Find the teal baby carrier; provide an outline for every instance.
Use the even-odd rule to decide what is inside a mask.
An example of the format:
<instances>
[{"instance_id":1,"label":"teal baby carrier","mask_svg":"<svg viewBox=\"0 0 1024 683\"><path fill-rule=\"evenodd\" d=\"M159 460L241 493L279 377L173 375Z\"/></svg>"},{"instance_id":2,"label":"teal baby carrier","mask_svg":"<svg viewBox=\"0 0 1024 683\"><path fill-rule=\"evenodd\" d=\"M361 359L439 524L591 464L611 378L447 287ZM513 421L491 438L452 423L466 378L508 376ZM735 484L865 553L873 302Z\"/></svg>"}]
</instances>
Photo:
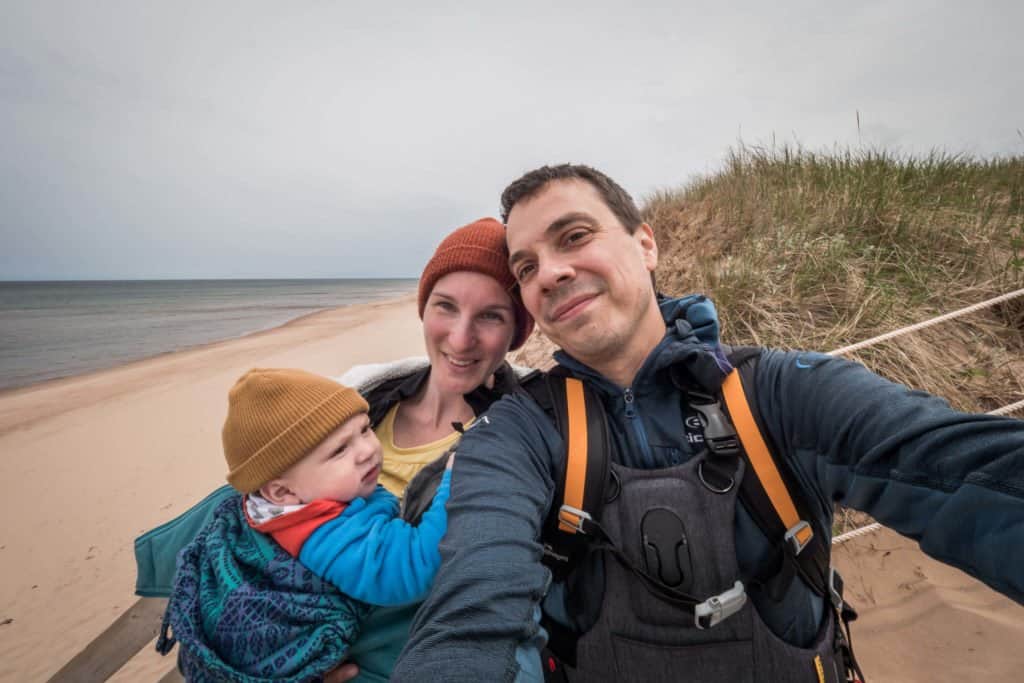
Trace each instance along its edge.
<instances>
[{"instance_id":1,"label":"teal baby carrier","mask_svg":"<svg viewBox=\"0 0 1024 683\"><path fill-rule=\"evenodd\" d=\"M165 655L179 642L179 666L190 681L318 680L343 659L354 662L361 668L357 681L385 682L407 636L409 623L416 607L369 608L347 597L309 572L267 537L248 528L237 492L225 485L176 518L144 534L134 541L138 573L135 592L142 597L172 597L156 647ZM240 613L226 605L212 608L221 623L204 624L196 619L202 593L214 601L233 597L236 602L258 583L273 596L295 603L283 606L284 612L269 612L270 602L256 614ZM225 667L203 628L220 632L215 636L233 651L232 662L241 651L248 671L257 672L267 666L276 670L270 676ZM198 562L197 546L191 542L201 534L219 535L217 555L206 553L208 562ZM329 635L333 641L325 644L329 651L302 664L310 652L309 639L321 640ZM175 586L176 555L183 551L182 561L190 566L179 580L180 596ZM228 552L226 541L233 536L240 537L236 552ZM350 633L343 624L359 623L362 627ZM355 612L359 618L356 623L348 618ZM294 648L286 643L293 641L302 643ZM240 630L227 636L237 623Z\"/></svg>"}]
</instances>

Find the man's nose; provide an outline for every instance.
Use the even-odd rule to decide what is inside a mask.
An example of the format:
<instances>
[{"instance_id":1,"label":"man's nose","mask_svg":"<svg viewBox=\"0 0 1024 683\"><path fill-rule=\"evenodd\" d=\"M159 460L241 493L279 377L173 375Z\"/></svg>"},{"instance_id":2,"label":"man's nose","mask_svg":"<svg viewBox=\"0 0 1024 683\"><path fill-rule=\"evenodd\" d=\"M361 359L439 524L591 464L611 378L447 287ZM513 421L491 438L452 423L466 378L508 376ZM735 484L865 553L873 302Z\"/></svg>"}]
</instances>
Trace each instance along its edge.
<instances>
[{"instance_id":1,"label":"man's nose","mask_svg":"<svg viewBox=\"0 0 1024 683\"><path fill-rule=\"evenodd\" d=\"M553 290L571 280L575 275L575 271L571 264L566 260L556 256L552 256L542 260L538 265L538 281L541 287L545 291Z\"/></svg>"}]
</instances>

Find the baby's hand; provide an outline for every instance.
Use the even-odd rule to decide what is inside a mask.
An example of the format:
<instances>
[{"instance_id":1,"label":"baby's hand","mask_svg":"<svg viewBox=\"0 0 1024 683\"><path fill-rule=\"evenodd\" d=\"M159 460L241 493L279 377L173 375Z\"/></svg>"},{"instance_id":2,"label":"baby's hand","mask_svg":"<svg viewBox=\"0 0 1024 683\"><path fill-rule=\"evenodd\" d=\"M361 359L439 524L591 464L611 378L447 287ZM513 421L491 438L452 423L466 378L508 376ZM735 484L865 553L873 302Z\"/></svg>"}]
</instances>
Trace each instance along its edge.
<instances>
[{"instance_id":1,"label":"baby's hand","mask_svg":"<svg viewBox=\"0 0 1024 683\"><path fill-rule=\"evenodd\" d=\"M452 470L455 457L455 452L452 452L449 456L446 463L446 470Z\"/></svg>"}]
</instances>

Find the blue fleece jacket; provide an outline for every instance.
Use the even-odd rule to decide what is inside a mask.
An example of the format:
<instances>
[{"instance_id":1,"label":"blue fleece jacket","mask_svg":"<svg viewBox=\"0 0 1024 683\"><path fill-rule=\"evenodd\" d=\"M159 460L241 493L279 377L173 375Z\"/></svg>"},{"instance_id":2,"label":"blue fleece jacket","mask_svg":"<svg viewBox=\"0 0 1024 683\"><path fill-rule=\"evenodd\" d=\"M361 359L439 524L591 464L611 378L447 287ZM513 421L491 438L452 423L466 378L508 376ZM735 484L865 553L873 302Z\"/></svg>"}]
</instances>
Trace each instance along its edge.
<instances>
[{"instance_id":1,"label":"blue fleece jacket","mask_svg":"<svg viewBox=\"0 0 1024 683\"><path fill-rule=\"evenodd\" d=\"M380 485L369 498L358 498L352 501L340 515L316 528L302 545L298 558L302 564L349 596L373 605L394 606L417 602L426 595L440 563L438 545L446 530L445 504L449 498L451 471L446 470L429 509L425 512L418 526L413 526L399 517L399 500Z\"/></svg>"},{"instance_id":2,"label":"blue fleece jacket","mask_svg":"<svg viewBox=\"0 0 1024 683\"><path fill-rule=\"evenodd\" d=\"M966 571L1017 601L1024 601L1024 421L956 412L942 399L889 382L853 362L820 354L764 349L757 365L753 397L778 456L787 459L825 530L830 528L832 500L867 512L886 525L920 542L923 551ZM441 545L442 565L430 595L419 611L392 680L511 681L520 672L515 654L537 637L536 607L547 592L551 574L541 564L540 532L554 493L554 476L565 449L559 433L541 409L525 396L513 395L499 401L462 437L448 512L448 531ZM630 387L622 388L562 352L555 357L574 375L586 380L604 400L617 456L628 466L653 469L681 463L695 454L685 439L680 394L666 371L670 367L703 383L730 370L718 347L717 326L710 303L701 296L661 302L668 332L660 344L651 352ZM751 596L762 619L782 639L800 646L812 640L823 614L823 601L797 580L777 603L764 594ZM733 530L741 572L751 576L770 555L773 547L740 505Z\"/></svg>"}]
</instances>

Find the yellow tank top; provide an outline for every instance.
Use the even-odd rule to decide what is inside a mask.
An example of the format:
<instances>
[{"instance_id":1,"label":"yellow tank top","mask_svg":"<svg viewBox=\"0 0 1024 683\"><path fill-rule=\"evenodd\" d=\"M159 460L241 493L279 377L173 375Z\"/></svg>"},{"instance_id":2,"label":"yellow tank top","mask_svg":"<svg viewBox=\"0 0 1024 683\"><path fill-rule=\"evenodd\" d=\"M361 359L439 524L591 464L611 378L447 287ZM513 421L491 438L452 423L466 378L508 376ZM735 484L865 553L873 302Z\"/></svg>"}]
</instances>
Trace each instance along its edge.
<instances>
[{"instance_id":1,"label":"yellow tank top","mask_svg":"<svg viewBox=\"0 0 1024 683\"><path fill-rule=\"evenodd\" d=\"M401 498L407 485L424 466L434 461L457 442L460 435L455 431L439 440L409 448L401 448L394 444L394 423L399 404L396 403L386 414L374 431L381 443L383 455L383 463L379 483L394 495Z\"/></svg>"}]
</instances>

